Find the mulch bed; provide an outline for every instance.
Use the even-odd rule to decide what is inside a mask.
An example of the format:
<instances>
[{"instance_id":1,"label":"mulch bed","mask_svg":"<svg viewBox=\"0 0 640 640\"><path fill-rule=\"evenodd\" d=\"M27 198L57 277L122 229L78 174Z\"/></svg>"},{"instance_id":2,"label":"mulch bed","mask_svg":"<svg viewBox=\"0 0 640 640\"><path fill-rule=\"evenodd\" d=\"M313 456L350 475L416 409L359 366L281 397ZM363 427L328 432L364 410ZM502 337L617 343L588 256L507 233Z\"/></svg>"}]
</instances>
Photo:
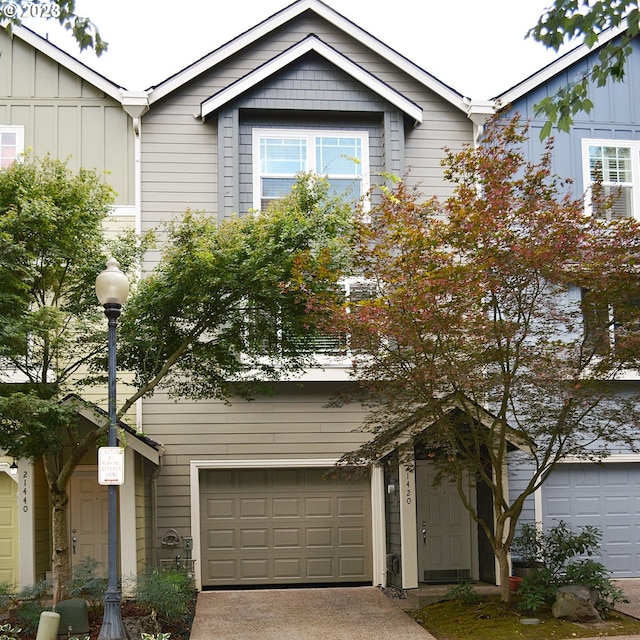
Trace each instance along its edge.
<instances>
[{"instance_id":1,"label":"mulch bed","mask_svg":"<svg viewBox=\"0 0 640 640\"><path fill-rule=\"evenodd\" d=\"M191 624L193 619L193 614L185 620L174 621L174 622L158 618L162 632L171 634L171 640L189 640ZM149 617L149 610L132 601L123 601L121 604L121 609L123 621L126 619L141 619ZM76 634L79 639L82 640L88 635L91 640L97 640L102 626L102 612L98 611L88 610L89 634ZM23 631L19 634L20 640L35 640L37 632L29 633ZM8 620L15 627L21 627L20 622L10 616ZM66 635L62 635L57 638L66 638ZM195 597L194 599L194 612L195 610Z\"/></svg>"}]
</instances>

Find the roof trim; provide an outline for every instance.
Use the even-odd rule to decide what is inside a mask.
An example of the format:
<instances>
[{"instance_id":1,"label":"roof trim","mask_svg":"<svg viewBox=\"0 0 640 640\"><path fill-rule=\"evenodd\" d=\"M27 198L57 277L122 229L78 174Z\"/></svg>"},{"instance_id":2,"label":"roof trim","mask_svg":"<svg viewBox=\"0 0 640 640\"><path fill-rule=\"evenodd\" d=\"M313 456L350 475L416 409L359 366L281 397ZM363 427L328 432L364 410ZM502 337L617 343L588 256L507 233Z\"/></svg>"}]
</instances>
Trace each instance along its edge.
<instances>
[{"instance_id":1,"label":"roof trim","mask_svg":"<svg viewBox=\"0 0 640 640\"><path fill-rule=\"evenodd\" d=\"M23 26L16 25L12 27L12 35L19 38L73 73L100 90L104 93L118 102L121 103L123 88L96 72L86 65L33 31Z\"/></svg>"},{"instance_id":2,"label":"roof trim","mask_svg":"<svg viewBox=\"0 0 640 640\"><path fill-rule=\"evenodd\" d=\"M314 51L398 108L419 123L423 121L423 111L421 107L408 99L324 42L314 35L309 35L304 39L201 103L200 117L204 118L238 96L297 60L310 51Z\"/></svg>"},{"instance_id":3,"label":"roof trim","mask_svg":"<svg viewBox=\"0 0 640 640\"><path fill-rule=\"evenodd\" d=\"M466 114L469 102L464 97L364 30L319 0L298 0L202 58L154 87L150 88L149 100L150 104L164 97L241 50L247 47L269 33L308 10L313 11L387 60Z\"/></svg>"},{"instance_id":4,"label":"roof trim","mask_svg":"<svg viewBox=\"0 0 640 640\"><path fill-rule=\"evenodd\" d=\"M590 48L584 43L578 46L511 88L495 97L495 101L503 105L508 105L518 100L558 74L566 70L590 54L596 51L626 31L626 24L602 32L599 36L597 45Z\"/></svg>"},{"instance_id":5,"label":"roof trim","mask_svg":"<svg viewBox=\"0 0 640 640\"><path fill-rule=\"evenodd\" d=\"M122 421L118 421L117 426L131 436L130 438L123 438L118 433L118 439L123 446L127 446L135 451L151 462L156 465L160 465L160 459L164 449L160 444L149 438L137 432L133 427ZM97 405L83 399L75 394L70 394L62 399L61 403L66 404L70 404L74 406L78 414L96 425L100 427L109 422L109 417L107 412Z\"/></svg>"}]
</instances>

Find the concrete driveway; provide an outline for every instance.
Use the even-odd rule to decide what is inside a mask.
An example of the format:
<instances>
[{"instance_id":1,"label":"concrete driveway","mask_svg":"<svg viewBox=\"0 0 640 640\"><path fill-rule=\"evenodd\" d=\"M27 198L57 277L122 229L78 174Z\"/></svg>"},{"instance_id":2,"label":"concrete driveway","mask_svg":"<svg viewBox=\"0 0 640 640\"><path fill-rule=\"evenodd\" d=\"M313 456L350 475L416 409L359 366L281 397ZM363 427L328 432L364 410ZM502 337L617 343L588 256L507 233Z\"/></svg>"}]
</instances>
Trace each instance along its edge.
<instances>
[{"instance_id":1,"label":"concrete driveway","mask_svg":"<svg viewBox=\"0 0 640 640\"><path fill-rule=\"evenodd\" d=\"M392 602L377 587L338 588L209 591L198 593L196 613L191 633L190 640L319 640L385 640L434 640L432 636Z\"/></svg>"}]
</instances>

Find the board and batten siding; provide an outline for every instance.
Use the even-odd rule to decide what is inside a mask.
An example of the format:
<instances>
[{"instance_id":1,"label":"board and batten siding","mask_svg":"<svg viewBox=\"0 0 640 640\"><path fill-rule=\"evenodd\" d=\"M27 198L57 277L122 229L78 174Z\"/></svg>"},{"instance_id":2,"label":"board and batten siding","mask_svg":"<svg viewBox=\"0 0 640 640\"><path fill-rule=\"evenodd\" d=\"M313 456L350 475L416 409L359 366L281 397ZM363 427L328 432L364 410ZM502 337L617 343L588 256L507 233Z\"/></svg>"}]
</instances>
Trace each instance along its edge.
<instances>
[{"instance_id":1,"label":"board and batten siding","mask_svg":"<svg viewBox=\"0 0 640 640\"><path fill-rule=\"evenodd\" d=\"M385 171L403 173L408 169L410 183L419 185L427 198L433 195L448 196L453 188L444 181L441 163L445 146L456 149L472 141L472 124L462 112L370 49L315 14L303 14L245 49L229 57L207 72L151 105L151 110L143 118L142 153L142 210L143 228L155 228L189 208L201 210L220 217L245 212L247 199L238 195L251 190L242 177L251 173L238 167L241 156L238 144L242 119L240 109L259 109L291 114L317 112L333 122L349 112L380 113L382 141L377 147ZM423 108L425 120L416 127L372 92L317 55L309 55L256 87L202 122L197 117L202 102L303 39L312 33Z\"/></svg>"},{"instance_id":2,"label":"board and batten siding","mask_svg":"<svg viewBox=\"0 0 640 640\"><path fill-rule=\"evenodd\" d=\"M569 132L554 131L553 169L561 178L570 178L574 181L572 188L574 197L581 198L585 190L582 161L582 139L640 140L640 42L637 37L630 44L633 52L628 59L623 82L609 82L603 87L589 86L589 97L594 105L589 113L580 112L574 115L574 123ZM596 50L577 63L537 87L512 103L512 111L520 114L523 120L528 120L531 126L527 150L530 159L537 160L543 151L544 143L539 140L539 133L545 123L544 119L535 116L534 107L543 99L555 94L558 89L579 78L591 68L598 55Z\"/></svg>"},{"instance_id":3,"label":"board and batten siding","mask_svg":"<svg viewBox=\"0 0 640 640\"><path fill-rule=\"evenodd\" d=\"M197 402L184 400L175 401L160 393L155 395L153 401L144 401L144 433L165 446L162 470L157 482L158 498L158 533L174 527L184 535L190 530L190 461L195 460L252 460L284 458L338 459L341 455L358 447L367 436L356 431L364 421L365 411L358 403L338 408L327 407L327 403L338 393L340 386L329 383L312 383L301 385L290 383L277 383L275 396L256 397L252 402L236 398L229 404L214 400Z\"/></svg>"},{"instance_id":4,"label":"board and batten siding","mask_svg":"<svg viewBox=\"0 0 640 640\"><path fill-rule=\"evenodd\" d=\"M38 158L50 153L55 158L68 161L71 170L76 171L80 168L95 169L116 192L116 204L131 205L135 204L134 175L134 135L130 118L118 102L16 36L11 39L4 29L0 30L0 125L19 125L24 127L25 149L31 149Z\"/></svg>"}]
</instances>

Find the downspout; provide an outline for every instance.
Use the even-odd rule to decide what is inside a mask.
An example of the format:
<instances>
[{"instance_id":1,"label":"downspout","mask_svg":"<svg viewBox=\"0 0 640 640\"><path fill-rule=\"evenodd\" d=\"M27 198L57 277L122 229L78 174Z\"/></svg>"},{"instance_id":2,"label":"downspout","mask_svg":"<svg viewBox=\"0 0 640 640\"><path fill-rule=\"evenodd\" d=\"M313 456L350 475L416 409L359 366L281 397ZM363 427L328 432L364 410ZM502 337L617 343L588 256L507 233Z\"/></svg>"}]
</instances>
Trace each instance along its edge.
<instances>
[{"instance_id":1,"label":"downspout","mask_svg":"<svg viewBox=\"0 0 640 640\"><path fill-rule=\"evenodd\" d=\"M151 504L151 529L152 533L151 562L152 567L158 567L158 559L156 539L158 529L157 524L157 479L162 469L163 456L165 451L164 447L161 447L159 451L159 461L150 478Z\"/></svg>"}]
</instances>

